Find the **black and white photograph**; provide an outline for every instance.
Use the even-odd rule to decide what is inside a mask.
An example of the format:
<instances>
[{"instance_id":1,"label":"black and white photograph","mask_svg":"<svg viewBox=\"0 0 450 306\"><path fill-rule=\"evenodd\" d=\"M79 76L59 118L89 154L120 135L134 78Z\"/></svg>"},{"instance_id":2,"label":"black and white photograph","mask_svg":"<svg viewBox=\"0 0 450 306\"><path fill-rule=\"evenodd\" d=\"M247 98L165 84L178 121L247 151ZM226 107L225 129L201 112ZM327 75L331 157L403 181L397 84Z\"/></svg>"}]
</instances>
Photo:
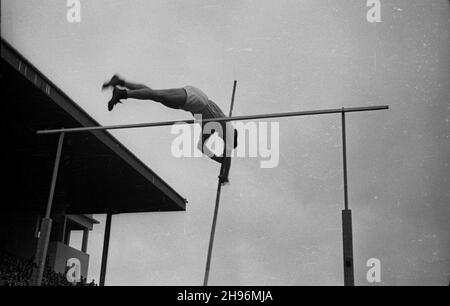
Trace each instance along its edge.
<instances>
[{"instance_id":1,"label":"black and white photograph","mask_svg":"<svg viewBox=\"0 0 450 306\"><path fill-rule=\"evenodd\" d=\"M238 302L281 303L284 290L297 287L449 287L450 281L450 0L1 0L1 122L0 287L156 287L164 301L175 303L230 304ZM163 295L162 287L171 292Z\"/></svg>"}]
</instances>

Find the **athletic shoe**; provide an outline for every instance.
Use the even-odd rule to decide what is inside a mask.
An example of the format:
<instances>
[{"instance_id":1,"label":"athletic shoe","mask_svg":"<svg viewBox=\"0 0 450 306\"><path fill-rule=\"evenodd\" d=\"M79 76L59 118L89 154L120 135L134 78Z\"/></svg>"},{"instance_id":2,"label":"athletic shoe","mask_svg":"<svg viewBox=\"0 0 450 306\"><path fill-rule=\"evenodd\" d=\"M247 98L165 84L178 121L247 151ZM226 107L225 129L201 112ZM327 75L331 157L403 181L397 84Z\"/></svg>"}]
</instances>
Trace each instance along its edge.
<instances>
[{"instance_id":1,"label":"athletic shoe","mask_svg":"<svg viewBox=\"0 0 450 306\"><path fill-rule=\"evenodd\" d=\"M111 111L112 111L116 104L121 103L122 103L121 99L125 98L124 94L124 90L121 90L114 86L113 93L111 100L108 103L108 110Z\"/></svg>"},{"instance_id":2,"label":"athletic shoe","mask_svg":"<svg viewBox=\"0 0 450 306\"><path fill-rule=\"evenodd\" d=\"M124 86L124 80L122 80L117 74L113 76L109 82L105 82L102 87L102 90L109 88L109 87Z\"/></svg>"}]
</instances>

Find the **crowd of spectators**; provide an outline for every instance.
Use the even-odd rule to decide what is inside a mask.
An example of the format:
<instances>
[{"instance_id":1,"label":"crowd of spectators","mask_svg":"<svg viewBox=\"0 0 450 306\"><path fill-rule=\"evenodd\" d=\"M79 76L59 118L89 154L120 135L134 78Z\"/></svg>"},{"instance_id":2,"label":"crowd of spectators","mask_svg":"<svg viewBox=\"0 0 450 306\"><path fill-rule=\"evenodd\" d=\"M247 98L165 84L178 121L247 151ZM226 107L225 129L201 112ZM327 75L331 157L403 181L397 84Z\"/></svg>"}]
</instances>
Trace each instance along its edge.
<instances>
[{"instance_id":1,"label":"crowd of spectators","mask_svg":"<svg viewBox=\"0 0 450 306\"><path fill-rule=\"evenodd\" d=\"M20 258L8 253L0 251L0 286L31 286L31 276L34 265L33 261ZM53 287L60 286L74 286L74 284L67 281L64 275L53 271L49 267L45 267L42 283L43 286L49 286ZM78 286L95 286L95 282L87 283L85 278L84 280L76 285Z\"/></svg>"}]
</instances>

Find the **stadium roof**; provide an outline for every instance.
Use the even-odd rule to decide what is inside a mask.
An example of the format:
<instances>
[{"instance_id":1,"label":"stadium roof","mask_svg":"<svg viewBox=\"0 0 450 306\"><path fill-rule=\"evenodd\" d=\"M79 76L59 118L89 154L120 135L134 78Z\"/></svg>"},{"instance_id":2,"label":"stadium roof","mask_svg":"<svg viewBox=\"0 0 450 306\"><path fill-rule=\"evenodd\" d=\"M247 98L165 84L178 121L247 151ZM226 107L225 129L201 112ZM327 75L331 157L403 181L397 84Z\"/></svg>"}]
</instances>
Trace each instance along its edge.
<instances>
[{"instance_id":1,"label":"stadium roof","mask_svg":"<svg viewBox=\"0 0 450 306\"><path fill-rule=\"evenodd\" d=\"M2 116L2 176L7 180L2 185L2 196L8 196L9 201L2 201L1 210L15 210L32 209L41 211L46 207L58 137L45 135L36 135L37 130L42 129L72 127L95 126L100 125L2 38L1 43L2 68L0 78L2 85L2 100L0 104ZM164 211L185 211L187 201L165 182L107 131L66 135L54 202L54 209L70 214L83 214L124 213Z\"/></svg>"}]
</instances>

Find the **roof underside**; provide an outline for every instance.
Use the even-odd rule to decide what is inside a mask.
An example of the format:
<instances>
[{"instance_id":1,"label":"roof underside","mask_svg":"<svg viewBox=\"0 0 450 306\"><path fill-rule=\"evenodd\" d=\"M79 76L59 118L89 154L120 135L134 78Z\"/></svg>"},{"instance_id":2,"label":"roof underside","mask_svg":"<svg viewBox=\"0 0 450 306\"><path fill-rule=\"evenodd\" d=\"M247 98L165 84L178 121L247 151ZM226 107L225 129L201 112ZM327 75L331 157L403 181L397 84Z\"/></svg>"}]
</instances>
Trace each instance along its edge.
<instances>
[{"instance_id":1,"label":"roof underside","mask_svg":"<svg viewBox=\"0 0 450 306\"><path fill-rule=\"evenodd\" d=\"M36 130L69 127L98 126L96 122L2 39L2 68L0 78L2 85L2 102L0 106L2 115L2 175L7 181L1 185L2 194L13 201L2 201L2 210L17 210L22 211L28 209L43 211L47 202L58 139L58 135L37 135ZM54 202L54 211L62 211L69 214L90 214L168 211L185 211L186 201L167 184L138 159L107 131L96 132L66 135L64 143Z\"/></svg>"}]
</instances>

